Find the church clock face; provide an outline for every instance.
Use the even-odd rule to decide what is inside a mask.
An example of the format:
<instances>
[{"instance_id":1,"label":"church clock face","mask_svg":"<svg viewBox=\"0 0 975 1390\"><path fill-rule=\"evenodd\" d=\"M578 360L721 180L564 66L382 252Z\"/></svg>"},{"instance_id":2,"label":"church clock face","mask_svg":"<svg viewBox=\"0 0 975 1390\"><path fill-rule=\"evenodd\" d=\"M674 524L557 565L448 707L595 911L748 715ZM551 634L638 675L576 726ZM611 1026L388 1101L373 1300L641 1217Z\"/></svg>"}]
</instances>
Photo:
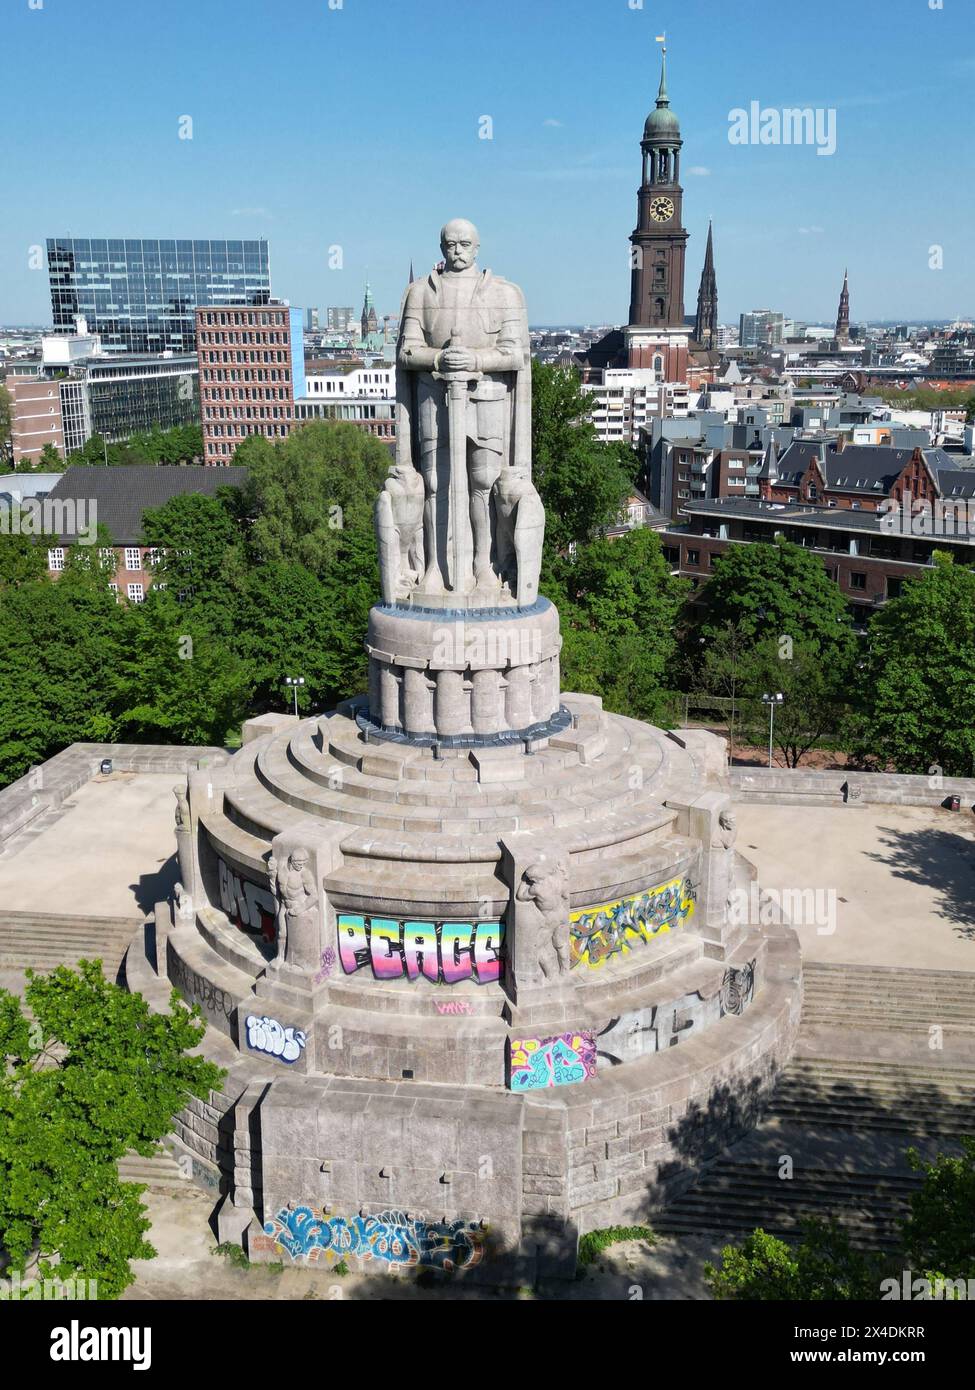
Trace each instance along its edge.
<instances>
[{"instance_id":1,"label":"church clock face","mask_svg":"<svg viewBox=\"0 0 975 1390\"><path fill-rule=\"evenodd\" d=\"M662 223L669 221L673 217L675 210L675 203L668 197L657 197L650 203L650 214L655 222Z\"/></svg>"}]
</instances>

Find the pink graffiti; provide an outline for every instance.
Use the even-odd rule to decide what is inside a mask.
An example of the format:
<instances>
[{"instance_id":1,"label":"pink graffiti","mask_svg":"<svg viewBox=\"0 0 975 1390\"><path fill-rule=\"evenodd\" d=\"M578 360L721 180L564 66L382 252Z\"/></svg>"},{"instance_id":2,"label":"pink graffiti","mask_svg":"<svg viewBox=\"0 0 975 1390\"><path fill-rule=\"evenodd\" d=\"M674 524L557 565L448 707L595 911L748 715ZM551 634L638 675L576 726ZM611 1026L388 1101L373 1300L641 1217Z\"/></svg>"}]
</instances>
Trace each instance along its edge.
<instances>
[{"instance_id":1,"label":"pink graffiti","mask_svg":"<svg viewBox=\"0 0 975 1390\"><path fill-rule=\"evenodd\" d=\"M472 1004L468 1001L445 1001L443 1002L435 1001L437 1010L439 1014L462 1014L469 1015L473 1013L473 1009Z\"/></svg>"}]
</instances>

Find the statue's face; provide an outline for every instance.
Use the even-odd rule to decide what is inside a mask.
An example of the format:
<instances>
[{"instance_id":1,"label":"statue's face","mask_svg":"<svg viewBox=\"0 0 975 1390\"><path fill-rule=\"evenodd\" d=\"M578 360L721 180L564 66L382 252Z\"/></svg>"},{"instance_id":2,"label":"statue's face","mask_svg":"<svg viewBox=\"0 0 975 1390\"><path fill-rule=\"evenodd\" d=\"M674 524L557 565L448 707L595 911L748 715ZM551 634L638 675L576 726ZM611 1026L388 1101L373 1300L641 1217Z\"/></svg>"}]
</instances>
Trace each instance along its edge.
<instances>
[{"instance_id":1,"label":"statue's face","mask_svg":"<svg viewBox=\"0 0 975 1390\"><path fill-rule=\"evenodd\" d=\"M455 272L467 269L474 265L479 247L479 241L476 229L469 221L458 219L445 224L441 239L441 248L449 271Z\"/></svg>"},{"instance_id":2,"label":"statue's face","mask_svg":"<svg viewBox=\"0 0 975 1390\"><path fill-rule=\"evenodd\" d=\"M291 863L293 867L298 870L304 869L308 862L308 853L303 850L297 850L291 856Z\"/></svg>"}]
</instances>

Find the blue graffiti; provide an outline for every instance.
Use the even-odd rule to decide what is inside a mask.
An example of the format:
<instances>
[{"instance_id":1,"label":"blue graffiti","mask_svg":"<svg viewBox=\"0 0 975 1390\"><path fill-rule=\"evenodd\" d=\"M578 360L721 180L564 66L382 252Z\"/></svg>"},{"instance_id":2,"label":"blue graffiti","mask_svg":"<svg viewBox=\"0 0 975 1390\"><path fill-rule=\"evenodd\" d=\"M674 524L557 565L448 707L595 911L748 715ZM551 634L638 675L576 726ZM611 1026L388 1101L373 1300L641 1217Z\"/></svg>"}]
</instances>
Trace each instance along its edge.
<instances>
[{"instance_id":1,"label":"blue graffiti","mask_svg":"<svg viewBox=\"0 0 975 1390\"><path fill-rule=\"evenodd\" d=\"M264 1231L281 1245L294 1260L317 1257L317 1251L328 1251L341 1258L347 1255L362 1259L374 1259L388 1264L426 1266L448 1270L472 1266L480 1260L483 1231L478 1223L461 1221L431 1224L400 1211L387 1211L374 1216L358 1216L348 1220L343 1217L327 1217L310 1207L289 1205L280 1209L272 1220L265 1223Z\"/></svg>"}]
</instances>

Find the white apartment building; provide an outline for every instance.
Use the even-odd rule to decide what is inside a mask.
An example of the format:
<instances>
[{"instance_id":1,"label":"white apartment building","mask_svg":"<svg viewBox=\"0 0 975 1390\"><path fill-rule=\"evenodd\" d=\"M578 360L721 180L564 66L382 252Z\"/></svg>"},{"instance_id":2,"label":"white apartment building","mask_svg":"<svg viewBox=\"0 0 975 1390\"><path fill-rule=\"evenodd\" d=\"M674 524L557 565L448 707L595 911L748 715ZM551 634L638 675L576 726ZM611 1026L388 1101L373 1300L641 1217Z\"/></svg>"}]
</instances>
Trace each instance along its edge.
<instances>
[{"instance_id":1,"label":"white apartment building","mask_svg":"<svg viewBox=\"0 0 975 1390\"><path fill-rule=\"evenodd\" d=\"M608 368L603 371L601 382L584 383L580 389L592 398L591 417L601 441L637 444L640 430L650 418L685 418L690 410L690 392L686 383L670 383L659 380L658 373L652 368Z\"/></svg>"}]
</instances>

